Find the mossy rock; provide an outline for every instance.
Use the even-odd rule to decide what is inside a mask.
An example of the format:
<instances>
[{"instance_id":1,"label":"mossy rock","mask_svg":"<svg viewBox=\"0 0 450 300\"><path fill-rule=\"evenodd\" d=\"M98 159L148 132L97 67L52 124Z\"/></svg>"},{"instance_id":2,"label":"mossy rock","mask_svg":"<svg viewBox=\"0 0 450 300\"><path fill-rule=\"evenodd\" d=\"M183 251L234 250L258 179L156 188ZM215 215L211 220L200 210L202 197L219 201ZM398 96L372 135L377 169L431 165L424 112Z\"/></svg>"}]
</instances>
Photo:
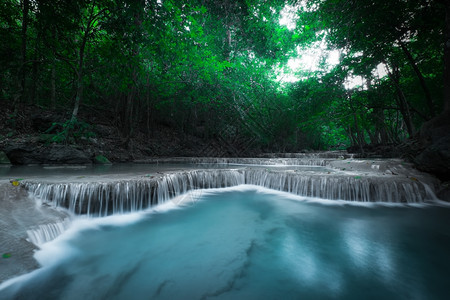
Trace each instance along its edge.
<instances>
[{"instance_id":1,"label":"mossy rock","mask_svg":"<svg viewBox=\"0 0 450 300\"><path fill-rule=\"evenodd\" d=\"M0 164L8 164L8 165L12 163L10 161L4 152L2 151L0 151Z\"/></svg>"},{"instance_id":2,"label":"mossy rock","mask_svg":"<svg viewBox=\"0 0 450 300\"><path fill-rule=\"evenodd\" d=\"M94 162L96 164L112 164L105 156L101 155L97 155L96 157L95 155Z\"/></svg>"},{"instance_id":3,"label":"mossy rock","mask_svg":"<svg viewBox=\"0 0 450 300\"><path fill-rule=\"evenodd\" d=\"M53 134L40 134L39 137L39 142L44 143L50 143L54 141L52 140L55 135Z\"/></svg>"}]
</instances>

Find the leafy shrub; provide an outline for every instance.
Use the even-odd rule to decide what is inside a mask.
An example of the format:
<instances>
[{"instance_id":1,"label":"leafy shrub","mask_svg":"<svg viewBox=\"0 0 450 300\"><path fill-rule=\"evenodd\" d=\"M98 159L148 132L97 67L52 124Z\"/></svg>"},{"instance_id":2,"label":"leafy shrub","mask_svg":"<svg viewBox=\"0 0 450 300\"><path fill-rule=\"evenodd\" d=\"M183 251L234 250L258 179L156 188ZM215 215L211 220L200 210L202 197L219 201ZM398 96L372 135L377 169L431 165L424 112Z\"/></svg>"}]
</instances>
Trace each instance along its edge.
<instances>
[{"instance_id":1,"label":"leafy shrub","mask_svg":"<svg viewBox=\"0 0 450 300\"><path fill-rule=\"evenodd\" d=\"M74 143L78 141L82 138L86 138L95 137L95 133L93 131L93 126L83 121L79 121L76 119L70 119L63 123L57 122L52 123L52 126L45 132L47 133L52 131L56 128L60 129L52 136L51 141L57 143Z\"/></svg>"}]
</instances>

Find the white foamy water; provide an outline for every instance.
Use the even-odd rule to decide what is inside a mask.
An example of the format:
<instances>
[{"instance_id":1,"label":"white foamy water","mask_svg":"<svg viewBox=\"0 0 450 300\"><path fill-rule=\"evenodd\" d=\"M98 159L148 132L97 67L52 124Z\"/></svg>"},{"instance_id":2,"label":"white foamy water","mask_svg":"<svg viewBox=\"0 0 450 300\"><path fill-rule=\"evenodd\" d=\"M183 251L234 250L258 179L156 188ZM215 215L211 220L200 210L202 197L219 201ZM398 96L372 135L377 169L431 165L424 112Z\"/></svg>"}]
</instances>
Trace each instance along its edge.
<instances>
[{"instance_id":1,"label":"white foamy water","mask_svg":"<svg viewBox=\"0 0 450 300\"><path fill-rule=\"evenodd\" d=\"M195 190L230 187L244 184L255 185L306 197L312 197L331 200L339 200L361 202L414 203L422 203L436 199L433 187L425 182L400 176L381 176L377 174L365 175L358 173L325 172L321 171L313 172L295 170L287 170L255 169L239 169L191 170L149 176L117 179L94 178L90 180L54 182L42 181L26 181L22 184L30 193L34 197L55 207L63 207L76 214L86 214L92 216L103 216L144 210L155 205L164 203L175 197L185 194L189 191Z\"/></svg>"}]
</instances>

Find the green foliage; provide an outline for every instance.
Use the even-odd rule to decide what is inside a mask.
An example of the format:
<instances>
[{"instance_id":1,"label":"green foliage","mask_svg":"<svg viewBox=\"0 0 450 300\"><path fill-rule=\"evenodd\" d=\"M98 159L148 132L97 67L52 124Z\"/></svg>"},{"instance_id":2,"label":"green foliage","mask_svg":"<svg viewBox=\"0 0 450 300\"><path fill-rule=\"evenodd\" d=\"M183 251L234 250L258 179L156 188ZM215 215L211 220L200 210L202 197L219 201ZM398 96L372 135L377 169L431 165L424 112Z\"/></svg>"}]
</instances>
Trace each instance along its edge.
<instances>
[{"instance_id":1,"label":"green foliage","mask_svg":"<svg viewBox=\"0 0 450 300\"><path fill-rule=\"evenodd\" d=\"M126 0L86 1L33 1L26 19L23 1L4 0L0 5L0 100L4 104L34 104L71 110L77 101L100 110L107 110L116 117L111 121L121 129L124 138L141 131L151 134L161 124L177 129L181 133L221 139L236 143L244 139L255 148L267 151L295 151L303 149L329 149L369 143L395 143L409 136L431 117L433 109L439 112L442 108L442 63L442 34L444 11L439 1L374 1L316 0L310 1L264 0L227 1L195 0L134 1ZM341 62L333 68L322 64L321 69L313 72L305 70L299 76L303 80L290 84L281 84L275 80L275 70L297 56L297 49L307 49L316 43L326 43L329 48L341 50ZM93 135L91 126L83 122L69 121L53 124L51 142L71 143ZM280 14L286 5L292 5L298 18L296 30L290 30L279 24ZM350 76L362 76L366 82L365 86L349 88L344 85ZM379 79L373 72L381 63L388 69L389 75ZM13 128L16 120L12 117L8 126Z\"/></svg>"},{"instance_id":2,"label":"green foliage","mask_svg":"<svg viewBox=\"0 0 450 300\"><path fill-rule=\"evenodd\" d=\"M95 163L98 164L111 164L111 163L105 156L101 155L97 155L96 157L95 155Z\"/></svg>"},{"instance_id":3,"label":"green foliage","mask_svg":"<svg viewBox=\"0 0 450 300\"><path fill-rule=\"evenodd\" d=\"M6 155L3 151L0 151L0 165L3 164L11 164L7 156Z\"/></svg>"},{"instance_id":4,"label":"green foliage","mask_svg":"<svg viewBox=\"0 0 450 300\"><path fill-rule=\"evenodd\" d=\"M75 143L82 138L88 138L95 137L95 133L93 131L93 126L85 122L75 119L73 120L71 119L63 123L56 122L52 124L52 126L45 132L53 132L56 128L57 133L53 134L49 140L56 143Z\"/></svg>"}]
</instances>

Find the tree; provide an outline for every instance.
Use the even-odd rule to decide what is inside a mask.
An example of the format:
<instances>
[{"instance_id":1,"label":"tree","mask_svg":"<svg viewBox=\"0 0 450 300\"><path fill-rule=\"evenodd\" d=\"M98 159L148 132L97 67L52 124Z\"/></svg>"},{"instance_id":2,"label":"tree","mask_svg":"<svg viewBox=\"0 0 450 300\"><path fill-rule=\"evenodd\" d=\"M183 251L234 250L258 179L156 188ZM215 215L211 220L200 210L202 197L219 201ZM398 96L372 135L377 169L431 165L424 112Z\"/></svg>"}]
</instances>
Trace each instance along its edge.
<instances>
[{"instance_id":1,"label":"tree","mask_svg":"<svg viewBox=\"0 0 450 300\"><path fill-rule=\"evenodd\" d=\"M236 155L248 149L271 151L295 151L306 148L323 149L352 145L361 148L367 143L380 144L398 143L407 136L413 136L420 126L444 107L448 109L449 87L448 43L443 41L444 31L448 41L448 5L446 1L433 0L419 1L390 0L385 2L336 0L293 1L281 0L243 0L235 1L191 0L133 1L129 0L23 1L4 0L0 5L0 36L5 43L0 44L0 100L5 103L36 104L65 110L69 124L75 124L80 113L95 109L108 112L113 116L111 123L118 127L122 146L132 147L133 138L144 132L149 137L164 126L178 133L182 142L188 144L192 135L216 141L225 152ZM325 41L330 49L339 49L342 53L340 63L332 68L322 64L319 70L297 74L304 79L292 84L277 82L275 71L297 55L297 49L309 47ZM291 31L279 23L281 12L287 6L298 11L298 27ZM349 88L347 83L352 76L360 76L364 85ZM387 76L380 78L373 71L381 65L387 69ZM443 20L447 8L447 24Z\"/></svg>"}]
</instances>

